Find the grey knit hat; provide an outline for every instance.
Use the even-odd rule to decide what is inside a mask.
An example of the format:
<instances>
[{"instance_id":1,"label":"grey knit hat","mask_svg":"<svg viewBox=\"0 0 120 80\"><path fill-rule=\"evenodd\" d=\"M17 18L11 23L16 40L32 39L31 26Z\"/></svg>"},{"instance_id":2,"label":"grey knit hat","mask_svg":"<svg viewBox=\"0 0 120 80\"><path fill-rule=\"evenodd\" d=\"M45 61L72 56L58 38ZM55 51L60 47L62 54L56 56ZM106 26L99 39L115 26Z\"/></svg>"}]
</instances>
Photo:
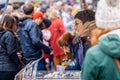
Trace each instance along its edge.
<instances>
[{"instance_id":1,"label":"grey knit hat","mask_svg":"<svg viewBox=\"0 0 120 80\"><path fill-rule=\"evenodd\" d=\"M96 14L95 16L96 22L97 27L102 28L119 28L120 26L120 0L100 0L98 3Z\"/></svg>"}]
</instances>

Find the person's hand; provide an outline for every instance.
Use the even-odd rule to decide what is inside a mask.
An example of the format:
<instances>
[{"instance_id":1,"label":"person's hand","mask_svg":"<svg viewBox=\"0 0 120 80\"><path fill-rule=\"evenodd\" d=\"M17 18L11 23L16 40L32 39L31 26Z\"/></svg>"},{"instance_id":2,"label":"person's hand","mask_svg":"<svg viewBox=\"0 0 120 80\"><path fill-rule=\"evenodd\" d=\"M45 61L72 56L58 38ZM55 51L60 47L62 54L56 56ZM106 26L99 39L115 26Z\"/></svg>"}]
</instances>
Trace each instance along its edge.
<instances>
[{"instance_id":1,"label":"person's hand","mask_svg":"<svg viewBox=\"0 0 120 80\"><path fill-rule=\"evenodd\" d=\"M17 52L17 55L20 60L22 59L22 56L20 52Z\"/></svg>"},{"instance_id":2,"label":"person's hand","mask_svg":"<svg viewBox=\"0 0 120 80\"><path fill-rule=\"evenodd\" d=\"M50 55L53 55L53 50L51 46L49 46L50 51Z\"/></svg>"},{"instance_id":3,"label":"person's hand","mask_svg":"<svg viewBox=\"0 0 120 80\"><path fill-rule=\"evenodd\" d=\"M63 66L62 69L63 73L65 70L66 66Z\"/></svg>"},{"instance_id":4,"label":"person's hand","mask_svg":"<svg viewBox=\"0 0 120 80\"><path fill-rule=\"evenodd\" d=\"M42 50L46 53L51 54L52 50L53 49L49 46L46 46L44 43L44 48L43 49L45 50Z\"/></svg>"},{"instance_id":5,"label":"person's hand","mask_svg":"<svg viewBox=\"0 0 120 80\"><path fill-rule=\"evenodd\" d=\"M50 61L49 58L45 59L46 64L47 63L51 62Z\"/></svg>"},{"instance_id":6,"label":"person's hand","mask_svg":"<svg viewBox=\"0 0 120 80\"><path fill-rule=\"evenodd\" d=\"M50 55L53 55L53 51L51 51Z\"/></svg>"}]
</instances>

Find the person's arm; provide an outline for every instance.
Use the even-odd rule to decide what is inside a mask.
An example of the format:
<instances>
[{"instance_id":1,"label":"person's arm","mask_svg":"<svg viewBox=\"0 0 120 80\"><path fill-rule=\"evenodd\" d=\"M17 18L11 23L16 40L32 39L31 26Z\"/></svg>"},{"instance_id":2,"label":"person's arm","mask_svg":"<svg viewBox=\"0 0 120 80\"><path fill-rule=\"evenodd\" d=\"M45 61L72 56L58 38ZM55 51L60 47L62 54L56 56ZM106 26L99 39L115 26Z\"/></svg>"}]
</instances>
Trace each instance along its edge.
<instances>
[{"instance_id":1,"label":"person's arm","mask_svg":"<svg viewBox=\"0 0 120 80\"><path fill-rule=\"evenodd\" d=\"M32 41L32 44L36 46L40 49L42 49L47 53L49 54L51 52L51 48L43 44L41 40L40 39L40 35L38 25L35 23L34 22L31 26L31 28L29 32L30 37Z\"/></svg>"},{"instance_id":2,"label":"person's arm","mask_svg":"<svg viewBox=\"0 0 120 80\"><path fill-rule=\"evenodd\" d=\"M7 53L10 58L12 62L14 62L17 67L22 67L22 65L17 55L17 51L15 39L12 33L11 32L7 32L6 35L7 35L5 41L5 42Z\"/></svg>"}]
</instances>

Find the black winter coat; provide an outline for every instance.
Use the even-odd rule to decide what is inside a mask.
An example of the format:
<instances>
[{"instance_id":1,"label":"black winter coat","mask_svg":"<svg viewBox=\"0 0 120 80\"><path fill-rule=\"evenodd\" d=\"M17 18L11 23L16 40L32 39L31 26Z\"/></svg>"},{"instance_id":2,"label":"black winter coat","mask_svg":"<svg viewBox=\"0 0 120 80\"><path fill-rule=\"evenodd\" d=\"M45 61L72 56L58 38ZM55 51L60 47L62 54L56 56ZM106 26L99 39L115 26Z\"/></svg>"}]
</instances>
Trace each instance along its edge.
<instances>
[{"instance_id":1,"label":"black winter coat","mask_svg":"<svg viewBox=\"0 0 120 80\"><path fill-rule=\"evenodd\" d=\"M18 57L16 51L17 53L16 45L16 41L12 32L8 31L3 30L5 29L0 29L0 71L18 71L20 69L21 65L21 64Z\"/></svg>"}]
</instances>

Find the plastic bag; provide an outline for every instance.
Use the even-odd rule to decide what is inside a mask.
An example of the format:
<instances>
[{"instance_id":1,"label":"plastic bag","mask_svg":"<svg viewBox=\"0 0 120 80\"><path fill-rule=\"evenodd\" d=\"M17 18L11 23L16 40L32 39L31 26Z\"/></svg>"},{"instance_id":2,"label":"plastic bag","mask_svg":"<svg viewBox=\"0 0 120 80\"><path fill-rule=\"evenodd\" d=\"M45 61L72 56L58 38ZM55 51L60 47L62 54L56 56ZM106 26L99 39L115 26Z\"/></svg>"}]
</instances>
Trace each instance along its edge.
<instances>
[{"instance_id":1,"label":"plastic bag","mask_svg":"<svg viewBox=\"0 0 120 80\"><path fill-rule=\"evenodd\" d=\"M42 60L43 57L41 57L41 58L35 61L29 63L24 67L26 68L24 68L16 75L14 80L35 80L36 78L37 69L39 61Z\"/></svg>"},{"instance_id":2,"label":"plastic bag","mask_svg":"<svg viewBox=\"0 0 120 80\"><path fill-rule=\"evenodd\" d=\"M38 64L39 62L43 57L35 61L28 63L25 68L24 68L16 75L14 80L81 80L80 76L81 74L81 72L79 71L65 71L63 72L59 70L57 71L41 71L37 70Z\"/></svg>"}]
</instances>

